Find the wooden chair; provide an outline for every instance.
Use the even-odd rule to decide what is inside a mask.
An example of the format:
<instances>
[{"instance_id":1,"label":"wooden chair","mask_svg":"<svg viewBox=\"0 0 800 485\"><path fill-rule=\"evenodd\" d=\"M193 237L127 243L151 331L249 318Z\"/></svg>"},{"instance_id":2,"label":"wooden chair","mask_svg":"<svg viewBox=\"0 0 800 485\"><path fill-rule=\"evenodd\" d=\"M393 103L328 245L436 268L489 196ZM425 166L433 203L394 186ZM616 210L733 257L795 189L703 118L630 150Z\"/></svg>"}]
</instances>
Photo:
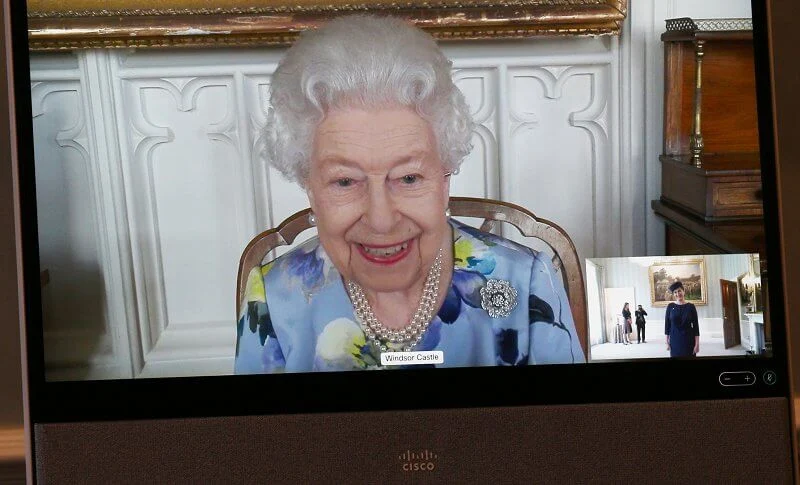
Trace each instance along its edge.
<instances>
[{"instance_id":1,"label":"wooden chair","mask_svg":"<svg viewBox=\"0 0 800 485\"><path fill-rule=\"evenodd\" d=\"M562 276L576 327L577 335L586 356L588 324L585 289L579 257L573 243L567 234L557 225L549 221L537 218L534 214L524 208L514 204L494 200L463 197L451 197L449 206L453 216L479 218L485 220L480 228L484 231L491 231L500 222L509 223L517 228L523 236L539 239L549 246L553 253L553 266ZM251 240L244 250L239 263L236 299L236 310L237 314L250 269L259 264L270 251L282 245L292 245L298 234L311 227L308 221L309 208L296 213L285 220L276 228L263 232Z\"/></svg>"}]
</instances>

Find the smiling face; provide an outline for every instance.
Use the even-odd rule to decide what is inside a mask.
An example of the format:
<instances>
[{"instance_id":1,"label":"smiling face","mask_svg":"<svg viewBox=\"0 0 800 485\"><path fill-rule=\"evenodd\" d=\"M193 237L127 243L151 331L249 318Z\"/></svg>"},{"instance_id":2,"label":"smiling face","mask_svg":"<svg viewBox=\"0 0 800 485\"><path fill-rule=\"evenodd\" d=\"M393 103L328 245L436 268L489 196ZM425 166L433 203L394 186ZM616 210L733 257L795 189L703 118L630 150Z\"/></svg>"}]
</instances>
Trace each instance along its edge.
<instances>
[{"instance_id":1,"label":"smiling face","mask_svg":"<svg viewBox=\"0 0 800 485\"><path fill-rule=\"evenodd\" d=\"M366 291L383 292L407 291L422 285L439 249L448 244L451 236L445 213L448 202L449 182L439 157L434 136L429 124L409 108L369 109L343 108L330 111L316 130L307 187L311 207L317 217L317 228L321 244L344 278L359 283Z\"/></svg>"},{"instance_id":2,"label":"smiling face","mask_svg":"<svg viewBox=\"0 0 800 485\"><path fill-rule=\"evenodd\" d=\"M684 290L682 287L677 287L673 292L673 294L677 302L682 303L684 302L685 295Z\"/></svg>"}]
</instances>

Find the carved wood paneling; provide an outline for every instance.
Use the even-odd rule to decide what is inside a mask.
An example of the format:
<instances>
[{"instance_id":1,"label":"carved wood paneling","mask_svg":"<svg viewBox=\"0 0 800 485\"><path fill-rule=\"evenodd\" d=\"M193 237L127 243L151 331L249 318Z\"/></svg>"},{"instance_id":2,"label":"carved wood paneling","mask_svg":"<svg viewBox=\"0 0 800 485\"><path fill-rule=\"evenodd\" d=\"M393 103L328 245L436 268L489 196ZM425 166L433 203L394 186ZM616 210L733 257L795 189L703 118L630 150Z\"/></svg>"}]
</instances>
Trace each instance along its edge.
<instances>
[{"instance_id":1,"label":"carved wood paneling","mask_svg":"<svg viewBox=\"0 0 800 485\"><path fill-rule=\"evenodd\" d=\"M268 51L160 52L82 51L76 55L89 69L78 72L76 80L96 88L92 95L94 123L107 123L91 130L89 145L102 148L107 166L100 177L111 208L101 214L118 244L110 252L118 275L106 290L124 301L114 314L113 326L130 328L123 341L131 354L120 357L137 377L228 373L231 369L235 334L232 300L239 252L251 237L308 205L303 191L266 166L262 156L270 77L281 51ZM585 39L579 42L564 40L560 60L545 52L561 41L549 44L485 45L471 53L462 47L444 47L455 59L453 77L465 95L476 122L473 151L452 181L452 194L498 198L522 204L567 229L583 257L617 249L621 237L618 230L608 230L610 220L618 219L614 181L620 173L611 156L619 128L614 122L611 95L618 87L611 73L613 53L606 41Z\"/></svg>"},{"instance_id":2,"label":"carved wood paneling","mask_svg":"<svg viewBox=\"0 0 800 485\"><path fill-rule=\"evenodd\" d=\"M116 265L114 227L108 220L114 209L107 204L108 186L104 172L105 166L98 159L96 130L89 90L84 80L88 64L71 56L55 56L45 60L32 75L32 110L34 119L37 192L41 267L49 273L49 280L42 290L44 323L45 359L48 379L97 378L131 377L127 344L127 326L124 318L118 319L122 297L115 285Z\"/></svg>"},{"instance_id":3,"label":"carved wood paneling","mask_svg":"<svg viewBox=\"0 0 800 485\"><path fill-rule=\"evenodd\" d=\"M141 314L148 317L140 324L145 367L178 358L219 358L228 356L233 340L224 336L230 330L232 291L224 282L235 278L236 264L241 247L256 230L256 211L251 160L252 146L245 122L251 114L240 110L241 89L234 76L171 77L167 71L161 78L123 79L121 83L125 111L130 122L127 169L134 259L140 261L134 267Z\"/></svg>"},{"instance_id":4,"label":"carved wood paneling","mask_svg":"<svg viewBox=\"0 0 800 485\"><path fill-rule=\"evenodd\" d=\"M485 197L495 198L499 196L499 168L497 138L497 99L495 95L498 87L498 77L497 70L493 68L461 68L454 72L455 83L464 94L469 104L476 127L472 138L473 150L463 163L458 175L451 178L451 195L456 196Z\"/></svg>"},{"instance_id":5,"label":"carved wood paneling","mask_svg":"<svg viewBox=\"0 0 800 485\"><path fill-rule=\"evenodd\" d=\"M584 65L517 67L509 69L508 132L511 159L505 164L510 172L504 179L504 193L509 200L529 208L540 216L556 222L569 233L581 257L589 257L595 254L614 254L612 248L619 245L619 234L608 230L613 218L611 199L614 195L611 183L615 169L611 163L609 138L608 99L611 86L608 80L608 66Z\"/></svg>"}]
</instances>

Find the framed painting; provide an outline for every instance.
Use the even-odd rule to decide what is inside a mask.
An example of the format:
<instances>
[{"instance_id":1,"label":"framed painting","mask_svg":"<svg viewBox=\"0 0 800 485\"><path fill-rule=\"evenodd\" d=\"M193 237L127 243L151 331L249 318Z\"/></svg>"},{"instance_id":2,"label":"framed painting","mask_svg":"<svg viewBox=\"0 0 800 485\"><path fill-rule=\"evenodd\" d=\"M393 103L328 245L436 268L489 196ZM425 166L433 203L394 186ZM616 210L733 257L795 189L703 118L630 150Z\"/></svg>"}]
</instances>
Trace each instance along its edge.
<instances>
[{"instance_id":1,"label":"framed painting","mask_svg":"<svg viewBox=\"0 0 800 485\"><path fill-rule=\"evenodd\" d=\"M756 283L752 281L753 276L748 273L744 273L737 278L741 305L744 306L747 313L763 313L763 300L760 281Z\"/></svg>"},{"instance_id":2,"label":"framed painting","mask_svg":"<svg viewBox=\"0 0 800 485\"><path fill-rule=\"evenodd\" d=\"M763 300L761 280L761 270L759 254L749 254L750 268L748 272L744 273L737 278L738 287L740 298L740 304L745 307L747 313L763 313Z\"/></svg>"},{"instance_id":3,"label":"framed painting","mask_svg":"<svg viewBox=\"0 0 800 485\"><path fill-rule=\"evenodd\" d=\"M651 298L651 305L655 307L664 307L675 300L668 287L678 280L683 283L686 301L698 305L707 305L707 288L705 274L705 263L703 259L676 259L652 264L649 268L649 275Z\"/></svg>"},{"instance_id":4,"label":"framed painting","mask_svg":"<svg viewBox=\"0 0 800 485\"><path fill-rule=\"evenodd\" d=\"M134 8L127 0L28 0L29 43L31 50L71 50L89 48L134 48L281 45L290 44L301 31L313 28L335 16L357 13L371 13L406 18L441 40L507 38L555 35L618 35L627 13L627 0L358 0L295 0L288 2L281 0L219 0L212 2L205 0L140 0Z\"/></svg>"}]
</instances>

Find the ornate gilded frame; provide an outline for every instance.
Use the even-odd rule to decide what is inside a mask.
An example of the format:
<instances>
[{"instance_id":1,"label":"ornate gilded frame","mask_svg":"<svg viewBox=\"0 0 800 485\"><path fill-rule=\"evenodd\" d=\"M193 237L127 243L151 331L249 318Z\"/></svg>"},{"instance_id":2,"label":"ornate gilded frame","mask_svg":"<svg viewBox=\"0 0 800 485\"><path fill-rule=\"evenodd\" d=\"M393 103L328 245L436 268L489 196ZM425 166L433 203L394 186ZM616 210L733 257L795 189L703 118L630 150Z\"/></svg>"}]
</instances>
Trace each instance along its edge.
<instances>
[{"instance_id":1,"label":"ornate gilded frame","mask_svg":"<svg viewBox=\"0 0 800 485\"><path fill-rule=\"evenodd\" d=\"M651 306L656 307L666 307L672 300L667 300L663 294L661 298L657 298L657 289L654 274L663 267L665 269L671 266L694 265L698 266L699 273L700 293L700 298L693 299L688 296L689 291L687 288L687 296L686 301L697 305L706 305L708 296L705 265L705 260L701 258L698 259L678 258L660 261L650 265L648 272L651 302ZM659 292L664 289L658 289Z\"/></svg>"},{"instance_id":2,"label":"ornate gilded frame","mask_svg":"<svg viewBox=\"0 0 800 485\"><path fill-rule=\"evenodd\" d=\"M137 2L134 9L126 0L28 0L29 41L31 50L66 50L92 48L131 48L285 45L291 43L299 33L338 15L359 12L364 12L397 16L408 19L441 40L462 39L514 38L549 35L618 35L627 13L627 0L361 0L358 4L346 0L298 0L288 3L277 0L216 0L145 0Z\"/></svg>"}]
</instances>

